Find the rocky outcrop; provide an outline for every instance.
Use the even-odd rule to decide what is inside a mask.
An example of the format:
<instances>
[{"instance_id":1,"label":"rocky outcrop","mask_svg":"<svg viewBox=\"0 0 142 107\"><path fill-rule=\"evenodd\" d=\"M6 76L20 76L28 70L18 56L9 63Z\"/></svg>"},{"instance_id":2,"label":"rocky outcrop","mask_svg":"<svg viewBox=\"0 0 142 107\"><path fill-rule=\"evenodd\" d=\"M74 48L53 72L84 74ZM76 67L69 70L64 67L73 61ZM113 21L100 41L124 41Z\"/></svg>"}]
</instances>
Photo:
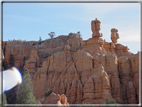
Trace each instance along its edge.
<instances>
[{"instance_id":1,"label":"rocky outcrop","mask_svg":"<svg viewBox=\"0 0 142 107\"><path fill-rule=\"evenodd\" d=\"M42 98L47 90L48 89L52 90L57 93L66 95L69 103L74 104L89 103L94 104L103 103L106 98L113 98L115 99L117 103L138 103L138 95L136 90L138 89L137 85L138 78L137 80L133 79L136 78L138 74L134 70L135 73L132 74L131 68L130 64L132 60L136 61L138 60L136 56L134 57L135 56L130 57L124 56L118 58L117 55L113 54L103 54L95 53L93 56L87 52L83 50L79 50L72 55L71 50L70 52L70 48L67 44L62 52L58 52L54 54L51 55L46 62L44 62L41 68L38 72L35 73L35 76L33 80L35 89L35 94L36 98ZM41 76L41 71L45 71L44 76ZM133 65L133 71L136 67L136 64ZM129 75L134 75L133 78ZM134 94L129 95L131 94L130 93L136 93ZM45 84L40 84L40 83L44 83ZM38 85L42 85L43 86L38 86ZM135 81L135 83L132 82ZM37 88L40 87L40 89ZM44 70L42 69L45 68ZM39 93L38 95L36 94Z\"/></svg>"},{"instance_id":2,"label":"rocky outcrop","mask_svg":"<svg viewBox=\"0 0 142 107\"><path fill-rule=\"evenodd\" d=\"M37 72L36 72L32 81L33 82L34 90L34 95L38 97L36 98L40 98L44 97L44 95L47 90L46 88L45 90L45 87L47 75L48 62L46 61L44 61L41 68L39 68Z\"/></svg>"},{"instance_id":3,"label":"rocky outcrop","mask_svg":"<svg viewBox=\"0 0 142 107\"><path fill-rule=\"evenodd\" d=\"M102 64L104 68L105 71L107 72L109 81L110 81L111 89L111 94L115 100L119 103L122 103L121 97L121 93L120 90L121 92L121 87L119 78L118 67L117 56L113 54L101 55L103 54L97 54L95 55L94 56L94 66L99 65L97 64Z\"/></svg>"},{"instance_id":4,"label":"rocky outcrop","mask_svg":"<svg viewBox=\"0 0 142 107\"><path fill-rule=\"evenodd\" d=\"M117 29L113 28L111 30L111 39L113 44L116 44L117 43L117 39L119 39L119 34L117 32L119 31Z\"/></svg>"},{"instance_id":5,"label":"rocky outcrop","mask_svg":"<svg viewBox=\"0 0 142 107\"><path fill-rule=\"evenodd\" d=\"M3 46L4 50L3 48L4 52L4 58L5 56L4 60L3 64L4 62L4 68L7 69L10 67L14 66L20 70L21 70L21 66L23 70L23 65L26 60L30 57L31 50L32 48L31 49L32 40L30 44L30 42L22 41L17 41L13 40L15 41L9 41L4 43L4 48Z\"/></svg>"},{"instance_id":6,"label":"rocky outcrop","mask_svg":"<svg viewBox=\"0 0 142 107\"><path fill-rule=\"evenodd\" d=\"M118 57L123 56L127 56L134 55L132 53L128 51L130 49L126 46L124 46L120 44L116 44L116 52Z\"/></svg>"},{"instance_id":7,"label":"rocky outcrop","mask_svg":"<svg viewBox=\"0 0 142 107\"><path fill-rule=\"evenodd\" d=\"M97 17L96 19L91 21L91 26L92 34L92 38L101 37L102 37L102 33L98 32L100 31L100 23L101 23L98 19L97 21Z\"/></svg>"},{"instance_id":8,"label":"rocky outcrop","mask_svg":"<svg viewBox=\"0 0 142 107\"><path fill-rule=\"evenodd\" d=\"M83 89L84 95L83 97L85 105L86 104L99 104L104 102L107 96L107 98L112 98L110 89L110 85L107 73L104 70L102 66L103 65L97 65L93 70L94 72L91 77L90 76L86 83Z\"/></svg>"},{"instance_id":9,"label":"rocky outcrop","mask_svg":"<svg viewBox=\"0 0 142 107\"><path fill-rule=\"evenodd\" d=\"M127 100L127 90L126 92L127 88L126 86L131 79L131 74L130 76L131 71L130 66L130 62L128 58L129 57L123 56L119 58L119 68L120 80L122 84L122 93L123 97L122 95L123 99L123 101L126 105L128 103Z\"/></svg>"},{"instance_id":10,"label":"rocky outcrop","mask_svg":"<svg viewBox=\"0 0 142 107\"><path fill-rule=\"evenodd\" d=\"M79 49L81 49L79 48L83 46L83 42L82 38L72 38L68 40L67 43L70 47L70 51L73 52L75 52Z\"/></svg>"},{"instance_id":11,"label":"rocky outcrop","mask_svg":"<svg viewBox=\"0 0 142 107\"><path fill-rule=\"evenodd\" d=\"M52 92L49 97L46 98L44 102L44 104L56 104L56 106L65 107L63 106L68 107L69 107L69 103L67 102L67 98L63 93L61 96L58 94L54 94L56 93Z\"/></svg>"},{"instance_id":12,"label":"rocky outcrop","mask_svg":"<svg viewBox=\"0 0 142 107\"><path fill-rule=\"evenodd\" d=\"M103 54L107 54L103 46L104 42L105 41L101 38L99 37L102 37L102 33L98 32L100 31L100 23L101 23L98 19L97 21L97 17L96 20L92 20L91 23L92 37L93 38L91 38L86 41L84 41L84 46L83 50L90 53L92 55L95 53Z\"/></svg>"},{"instance_id":13,"label":"rocky outcrop","mask_svg":"<svg viewBox=\"0 0 142 107\"><path fill-rule=\"evenodd\" d=\"M29 71L29 75L30 73L31 78L33 78L36 71L37 71L37 68L39 65L38 61L39 63L39 58L37 54L37 51L36 50L32 50L30 56L30 57L27 62L25 68L26 70L26 67Z\"/></svg>"},{"instance_id":14,"label":"rocky outcrop","mask_svg":"<svg viewBox=\"0 0 142 107\"><path fill-rule=\"evenodd\" d=\"M83 50L91 54L92 55L94 55L96 53L103 54L107 54L103 46L104 42L102 38L96 38L98 37L94 38L90 38L89 40L85 41L84 42L84 46L82 50Z\"/></svg>"},{"instance_id":15,"label":"rocky outcrop","mask_svg":"<svg viewBox=\"0 0 142 107\"><path fill-rule=\"evenodd\" d=\"M139 57L140 53L138 53L130 57L131 73L132 79L135 89L136 93L137 104L139 101L139 71L140 73L139 68L140 64L139 63Z\"/></svg>"},{"instance_id":16,"label":"rocky outcrop","mask_svg":"<svg viewBox=\"0 0 142 107\"><path fill-rule=\"evenodd\" d=\"M113 28L111 30L111 38L112 42L108 43L110 42L104 42L103 46L105 49L107 54L113 54L117 55L117 57L123 56L127 56L134 55L132 53L128 51L130 49L128 47L121 44L117 43L119 38L119 34L117 32L119 31L117 29Z\"/></svg>"},{"instance_id":17,"label":"rocky outcrop","mask_svg":"<svg viewBox=\"0 0 142 107\"><path fill-rule=\"evenodd\" d=\"M95 87L96 91L94 91L95 96L102 99L98 101L97 100L93 103L95 104L100 103L98 102L103 103L105 99L105 96L111 98L111 90L109 82L109 79L107 74L104 70L102 65L98 65L94 67L93 62L93 57L88 53L84 51L80 50L79 50L73 55L75 56L72 56L70 61L66 60L69 59L65 56L68 54L70 55L70 53L58 52L49 57L48 61L43 63L42 67L35 75L34 80L33 78L34 91L36 98L42 98L47 89L49 89L55 92L60 94L64 94L67 96L68 100L69 103L76 104L80 103L84 101L85 102L86 100L83 95L85 95L86 91L84 91L87 84L88 86L89 84L88 79L90 78L94 79L93 80L92 84L95 84L91 86ZM45 75L41 77L42 74L41 71L45 71L47 72L42 75ZM39 83L44 83L47 85L41 84ZM43 70L43 67L44 69L46 65L46 69ZM97 90L100 90L98 93ZM60 63L58 62L59 60L60 62ZM86 73L87 75L84 74ZM97 77L95 76L98 75ZM41 94L36 94L39 93ZM84 60L84 64L83 62ZM87 62L87 66L86 64ZM88 71L88 75L87 73Z\"/></svg>"},{"instance_id":18,"label":"rocky outcrop","mask_svg":"<svg viewBox=\"0 0 142 107\"><path fill-rule=\"evenodd\" d=\"M105 41L103 46L107 54L115 54L116 56L116 50L115 52L116 48L115 50L115 45L111 42L112 43L106 42Z\"/></svg>"},{"instance_id":19,"label":"rocky outcrop","mask_svg":"<svg viewBox=\"0 0 142 107\"><path fill-rule=\"evenodd\" d=\"M139 53L135 55L128 51L128 47L117 43L117 39L119 38L118 31L116 28L111 29L111 36L112 42L107 42L102 39L102 34L98 31L100 31L100 21L97 19L91 22L92 34L92 38L83 41L79 35L71 32L68 36L62 35L58 37L43 41L39 42L23 42L23 45L19 44L19 42L12 41L10 42L6 42L5 49L4 53L6 58L4 59L4 63L7 63L9 67L10 65L9 59L11 58L10 54L12 54L14 58L14 63L16 67L21 68L18 66L22 65L24 69L29 69L29 70L34 88L34 95L41 103L46 104L51 104L68 105L68 103L73 104L83 104L81 103L90 104L99 104L104 103L106 98L111 98L115 99L117 103L122 104L135 104L139 103ZM44 96L48 93L48 89L54 92L56 92L47 97ZM66 98L69 100L67 104ZM63 100L61 100L63 96Z\"/></svg>"},{"instance_id":20,"label":"rocky outcrop","mask_svg":"<svg viewBox=\"0 0 142 107\"><path fill-rule=\"evenodd\" d=\"M73 59L73 60L75 64L77 70L80 75L83 71L87 71L93 68L93 64L92 61L93 57L87 52L80 50L79 50L74 54Z\"/></svg>"},{"instance_id":21,"label":"rocky outcrop","mask_svg":"<svg viewBox=\"0 0 142 107\"><path fill-rule=\"evenodd\" d=\"M117 57L125 56L129 56L134 55L132 53L127 50L129 50L128 47L120 44L115 44L111 42L110 43L108 42L104 42L103 47L105 50L107 54L113 54L117 55Z\"/></svg>"},{"instance_id":22,"label":"rocky outcrop","mask_svg":"<svg viewBox=\"0 0 142 107\"><path fill-rule=\"evenodd\" d=\"M25 59L26 61L30 58L31 50L35 50L37 51L37 55L42 59L47 59L47 57L52 55L53 54L57 52L61 52L63 49L65 45L69 45L72 52L74 55L74 52L83 47L83 41L81 37L77 34L73 33L71 33L67 36L63 35L61 35L56 38L51 39L42 41L23 41L19 40L7 41L4 42L3 49L5 58L3 63L5 63L4 67L5 66L6 66L5 69L6 69L14 65L15 66L20 70L21 66L23 66ZM14 59L13 64L10 63L10 56L11 54ZM41 65L43 63L42 61Z\"/></svg>"},{"instance_id":23,"label":"rocky outcrop","mask_svg":"<svg viewBox=\"0 0 142 107\"><path fill-rule=\"evenodd\" d=\"M134 85L132 81L129 81L127 85L127 92L128 104L136 104L137 103L136 99L136 95L135 92L136 94L135 90Z\"/></svg>"}]
</instances>

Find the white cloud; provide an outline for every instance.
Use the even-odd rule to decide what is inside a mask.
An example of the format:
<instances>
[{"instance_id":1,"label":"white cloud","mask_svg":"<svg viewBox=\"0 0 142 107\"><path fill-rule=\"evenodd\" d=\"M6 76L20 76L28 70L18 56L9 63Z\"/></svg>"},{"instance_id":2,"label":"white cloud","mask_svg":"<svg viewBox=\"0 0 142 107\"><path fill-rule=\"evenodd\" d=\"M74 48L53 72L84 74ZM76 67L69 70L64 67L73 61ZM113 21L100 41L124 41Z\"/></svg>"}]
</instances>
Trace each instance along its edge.
<instances>
[{"instance_id":1,"label":"white cloud","mask_svg":"<svg viewBox=\"0 0 142 107\"><path fill-rule=\"evenodd\" d=\"M123 31L122 31L119 33L120 37L119 41L122 42L140 42L140 32L137 32L137 29L129 29L131 30Z\"/></svg>"},{"instance_id":2,"label":"white cloud","mask_svg":"<svg viewBox=\"0 0 142 107\"><path fill-rule=\"evenodd\" d=\"M133 9L131 8L136 8L141 5L138 3L85 3L81 4L80 5L78 4L74 4L80 7L84 8L85 12L89 15L89 14L92 15L90 14L95 14L99 16L99 15L103 16L107 13L113 11L122 10L128 8Z\"/></svg>"},{"instance_id":3,"label":"white cloud","mask_svg":"<svg viewBox=\"0 0 142 107\"><path fill-rule=\"evenodd\" d=\"M86 15L82 17L78 16L71 16L75 19L81 21L87 22L92 20L96 18L100 19L112 17L109 15L108 14L112 12L116 12L116 14L119 10L119 12L125 10L134 10L139 8L140 11L140 4L138 3L73 3L72 5L76 8L82 9L84 13L82 13ZM121 13L117 13L121 15L118 17L122 18L125 17L120 14Z\"/></svg>"}]
</instances>

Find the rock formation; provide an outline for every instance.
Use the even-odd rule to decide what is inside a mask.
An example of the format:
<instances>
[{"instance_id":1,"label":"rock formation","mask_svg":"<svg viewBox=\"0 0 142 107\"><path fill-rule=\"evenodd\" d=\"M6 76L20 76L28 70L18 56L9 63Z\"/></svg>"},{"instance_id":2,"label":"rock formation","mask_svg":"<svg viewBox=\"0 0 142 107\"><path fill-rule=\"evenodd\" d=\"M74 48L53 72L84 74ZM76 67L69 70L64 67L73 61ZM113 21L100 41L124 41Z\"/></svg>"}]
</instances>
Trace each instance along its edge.
<instances>
[{"instance_id":1,"label":"rock formation","mask_svg":"<svg viewBox=\"0 0 142 107\"><path fill-rule=\"evenodd\" d=\"M118 43L117 42L117 39L119 39L119 34L117 32L119 31L117 29L113 28L111 30L111 39L114 44Z\"/></svg>"},{"instance_id":2,"label":"rock formation","mask_svg":"<svg viewBox=\"0 0 142 107\"><path fill-rule=\"evenodd\" d=\"M103 36L101 35L103 34L99 33L100 27L100 23L101 23L98 19L97 21L97 17L96 20L91 21L91 29L93 33L92 34L92 38L89 39L83 42L84 45L83 50L90 53L92 55L96 54L94 53L107 54L103 46L104 42L102 38L99 38Z\"/></svg>"},{"instance_id":3,"label":"rock formation","mask_svg":"<svg viewBox=\"0 0 142 107\"><path fill-rule=\"evenodd\" d=\"M92 38L98 37L102 37L102 33L99 33L100 29L100 23L101 23L98 19L97 21L97 17L96 20L92 20L91 23L91 29L93 33L92 36Z\"/></svg>"},{"instance_id":4,"label":"rock formation","mask_svg":"<svg viewBox=\"0 0 142 107\"><path fill-rule=\"evenodd\" d=\"M119 38L119 34L117 32L119 31L117 29L113 28L111 30L111 38L112 42L111 43L105 42L104 42L103 46L107 54L113 54L117 55L117 57L123 56L127 56L134 55L132 53L128 51L130 49L128 47L121 44L117 43L119 41L117 41Z\"/></svg>"},{"instance_id":5,"label":"rock formation","mask_svg":"<svg viewBox=\"0 0 142 107\"><path fill-rule=\"evenodd\" d=\"M44 104L56 104L56 106L65 107L63 106L68 107L69 107L69 103L67 102L67 98L63 93L61 96L58 94L54 94L56 93L52 92L49 97L48 96L44 102Z\"/></svg>"},{"instance_id":6,"label":"rock formation","mask_svg":"<svg viewBox=\"0 0 142 107\"><path fill-rule=\"evenodd\" d=\"M71 33L67 36L62 35L56 38L51 39L43 41L40 43L35 41L29 42L23 42L13 41L5 42L4 48L4 52L5 58L3 63L9 68L11 64L9 61L11 53L15 59L13 62L18 69L20 69L20 65L22 65L23 69L29 69L29 70L34 88L34 95L41 103L46 104L62 104L66 105L71 104L80 104L84 103L89 104L99 104L104 103L106 98L111 98L115 99L117 103L122 104L135 104L139 103L139 53L135 54L128 51L128 47L116 42L119 37L118 30L114 28L111 31L111 36L112 42L106 42L102 39L102 35L103 34L99 33L100 29L100 21L96 19L91 22L92 37L87 40L83 40L80 36L74 33ZM52 90L54 92L50 96L46 98L45 95L48 91L48 90ZM69 100L67 104L66 98Z\"/></svg>"},{"instance_id":7,"label":"rock formation","mask_svg":"<svg viewBox=\"0 0 142 107\"><path fill-rule=\"evenodd\" d=\"M29 71L29 75L30 73L31 78L33 78L38 65L39 59L37 53L37 51L33 50L32 49L30 56L30 57L27 61L25 68L27 68Z\"/></svg>"}]
</instances>

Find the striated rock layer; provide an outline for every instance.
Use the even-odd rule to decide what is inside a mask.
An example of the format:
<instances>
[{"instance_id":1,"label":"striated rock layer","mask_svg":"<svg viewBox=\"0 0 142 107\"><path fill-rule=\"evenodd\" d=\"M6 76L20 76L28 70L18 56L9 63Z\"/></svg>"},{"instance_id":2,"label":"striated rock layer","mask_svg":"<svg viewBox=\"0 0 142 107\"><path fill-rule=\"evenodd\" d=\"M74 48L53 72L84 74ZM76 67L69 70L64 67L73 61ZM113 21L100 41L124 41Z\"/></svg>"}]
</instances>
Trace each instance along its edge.
<instances>
[{"instance_id":1,"label":"striated rock layer","mask_svg":"<svg viewBox=\"0 0 142 107\"><path fill-rule=\"evenodd\" d=\"M67 36L61 36L48 40L43 41L39 43L34 41L30 42L24 42L14 41L4 42L3 49L5 57L3 64L5 69L12 65L16 66L20 70L26 69L30 69L29 70L34 88L34 95L41 103L46 104L65 104L61 99L62 94L67 97L68 103L73 104L83 104L81 103L90 104L103 104L106 98L111 98L115 99L117 103L122 104L135 104L139 103L139 54L141 53L134 54L128 51L128 47L121 44L117 43L117 39L119 38L118 31L116 28L111 29L111 36L112 42L107 42L102 39L102 35L103 34L99 33L100 27L100 21L96 20L92 22L92 38L83 41L81 37L77 34L71 33ZM48 90L52 90L54 92L49 97L45 97L45 94L48 93Z\"/></svg>"}]
</instances>

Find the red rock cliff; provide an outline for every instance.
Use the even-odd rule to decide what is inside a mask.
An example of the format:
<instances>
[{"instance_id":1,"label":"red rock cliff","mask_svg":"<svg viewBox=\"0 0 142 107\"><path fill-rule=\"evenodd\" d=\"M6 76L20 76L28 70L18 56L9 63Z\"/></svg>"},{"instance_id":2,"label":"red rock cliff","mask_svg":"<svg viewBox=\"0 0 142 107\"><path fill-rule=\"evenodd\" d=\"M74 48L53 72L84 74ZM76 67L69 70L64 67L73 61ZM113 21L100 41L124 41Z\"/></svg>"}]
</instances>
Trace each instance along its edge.
<instances>
[{"instance_id":1,"label":"red rock cliff","mask_svg":"<svg viewBox=\"0 0 142 107\"><path fill-rule=\"evenodd\" d=\"M9 41L4 43L4 52L5 58L3 63L5 67L10 67L10 53L15 58L13 63L19 70L23 65L23 68L21 69L28 68L31 76L34 89L34 94L37 99L44 103L48 102L45 96L49 89L53 91L57 94L65 94L68 100L68 103L73 104L80 104L84 103L89 104L99 104L104 103L106 98L114 98L117 103L124 104L135 104L139 102L139 53L135 54L132 54L127 47L117 43L118 37L119 39L118 30L113 28L111 31L111 36L112 42L104 42L102 38L102 34L98 32L100 30L99 26L100 22L97 19L92 22L92 38L83 41L81 37L77 34L71 33L67 36L61 36L48 40L43 41L39 43L35 41L30 42L14 41Z\"/></svg>"}]
</instances>

